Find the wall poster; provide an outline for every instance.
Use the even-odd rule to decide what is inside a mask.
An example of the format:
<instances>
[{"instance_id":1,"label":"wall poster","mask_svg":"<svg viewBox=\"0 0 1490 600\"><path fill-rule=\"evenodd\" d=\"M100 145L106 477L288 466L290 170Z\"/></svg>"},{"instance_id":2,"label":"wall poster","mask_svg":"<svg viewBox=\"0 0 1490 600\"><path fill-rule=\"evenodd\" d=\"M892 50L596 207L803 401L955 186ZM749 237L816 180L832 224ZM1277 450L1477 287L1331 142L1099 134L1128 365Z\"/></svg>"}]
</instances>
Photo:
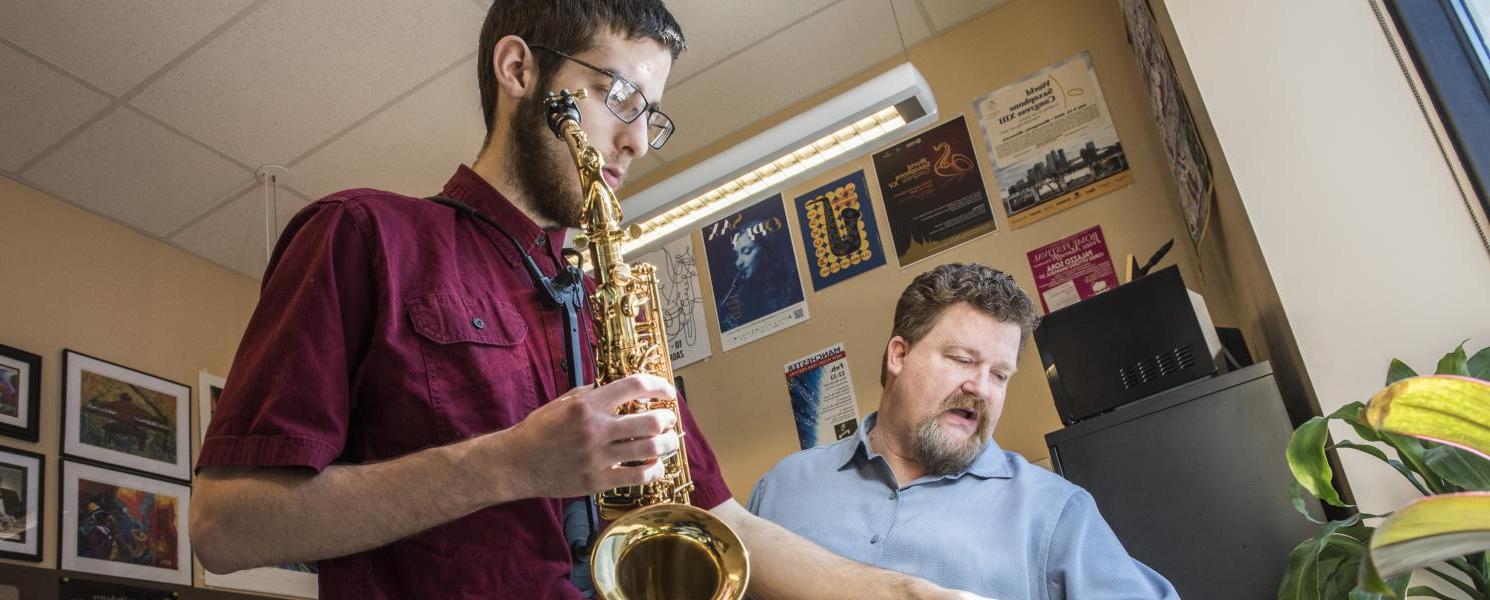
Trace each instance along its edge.
<instances>
[{"instance_id":1,"label":"wall poster","mask_svg":"<svg viewBox=\"0 0 1490 600\"><path fill-rule=\"evenodd\" d=\"M787 364L784 367L796 427L801 448L806 449L849 437L858 431L859 414L843 345L840 343Z\"/></svg>"},{"instance_id":2,"label":"wall poster","mask_svg":"<svg viewBox=\"0 0 1490 600\"><path fill-rule=\"evenodd\" d=\"M872 202L864 173L860 170L795 198L798 221L807 257L807 264L814 291L818 291L884 264L885 256L881 245Z\"/></svg>"},{"instance_id":3,"label":"wall poster","mask_svg":"<svg viewBox=\"0 0 1490 600\"><path fill-rule=\"evenodd\" d=\"M706 331L705 304L700 289L698 266L691 235L668 242L661 248L639 257L639 262L651 263L656 269L656 279L668 340L668 351L672 365L675 370L709 357L713 351Z\"/></svg>"},{"instance_id":4,"label":"wall poster","mask_svg":"<svg viewBox=\"0 0 1490 600\"><path fill-rule=\"evenodd\" d=\"M958 117L875 154L873 159L899 263L902 267L962 243L995 231L996 226L974 153L964 117Z\"/></svg>"},{"instance_id":5,"label":"wall poster","mask_svg":"<svg viewBox=\"0 0 1490 600\"><path fill-rule=\"evenodd\" d=\"M1042 305L1047 314L1117 287L1119 281L1108 251L1100 226L1094 226L1075 234L1028 252L1027 256Z\"/></svg>"},{"instance_id":6,"label":"wall poster","mask_svg":"<svg viewBox=\"0 0 1490 600\"><path fill-rule=\"evenodd\" d=\"M1177 80L1175 71L1146 0L1121 0L1130 42L1133 46L1134 56L1147 84L1152 107L1167 154L1167 162L1178 184L1182 210L1192 242L1197 248L1204 236L1214 202L1214 192L1211 165L1198 133L1186 98Z\"/></svg>"},{"instance_id":7,"label":"wall poster","mask_svg":"<svg viewBox=\"0 0 1490 600\"><path fill-rule=\"evenodd\" d=\"M1011 228L1019 228L1133 183L1129 166L1093 68L1090 55L1086 51L994 91L973 103L993 163L1002 201Z\"/></svg>"},{"instance_id":8,"label":"wall poster","mask_svg":"<svg viewBox=\"0 0 1490 600\"><path fill-rule=\"evenodd\" d=\"M702 234L720 329L722 349L727 351L799 323L807 321L809 317L788 227L782 196L777 194L703 227Z\"/></svg>"}]
</instances>

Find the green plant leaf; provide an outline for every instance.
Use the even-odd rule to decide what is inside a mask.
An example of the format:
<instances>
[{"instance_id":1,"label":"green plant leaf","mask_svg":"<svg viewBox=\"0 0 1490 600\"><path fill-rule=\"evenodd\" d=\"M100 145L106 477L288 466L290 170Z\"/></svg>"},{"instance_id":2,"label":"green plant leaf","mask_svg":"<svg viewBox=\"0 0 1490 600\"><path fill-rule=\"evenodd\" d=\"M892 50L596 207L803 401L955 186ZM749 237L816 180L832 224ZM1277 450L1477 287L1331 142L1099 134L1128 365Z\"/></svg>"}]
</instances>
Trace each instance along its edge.
<instances>
[{"instance_id":1,"label":"green plant leaf","mask_svg":"<svg viewBox=\"0 0 1490 600\"><path fill-rule=\"evenodd\" d=\"M1455 600L1451 597L1443 594L1431 588L1424 586L1416 586L1409 589L1407 592L1408 597L1428 597L1443 600Z\"/></svg>"},{"instance_id":2,"label":"green plant leaf","mask_svg":"<svg viewBox=\"0 0 1490 600\"><path fill-rule=\"evenodd\" d=\"M1286 451L1286 456L1289 467L1297 482L1317 498L1334 506L1347 506L1341 499L1331 483L1333 473L1327 459L1325 451L1328 432L1327 426L1328 420L1324 417L1313 417L1295 430L1290 438Z\"/></svg>"},{"instance_id":3,"label":"green plant leaf","mask_svg":"<svg viewBox=\"0 0 1490 600\"><path fill-rule=\"evenodd\" d=\"M1278 592L1278 600L1311 600L1344 598L1355 586L1354 573L1366 550L1366 535L1360 531L1370 529L1358 526L1361 518L1358 514L1326 524L1319 535L1301 542L1289 553L1287 570Z\"/></svg>"},{"instance_id":4,"label":"green plant leaf","mask_svg":"<svg viewBox=\"0 0 1490 600\"><path fill-rule=\"evenodd\" d=\"M1425 451L1425 462L1434 473L1459 489L1455 491L1490 491L1490 460L1471 452L1456 447L1444 445L1436 445Z\"/></svg>"},{"instance_id":5,"label":"green plant leaf","mask_svg":"<svg viewBox=\"0 0 1490 600\"><path fill-rule=\"evenodd\" d=\"M1431 493L1418 478L1413 470L1400 461L1391 459L1380 449L1374 446L1347 442L1341 442L1334 445L1334 447L1356 450L1370 455L1386 463L1401 474L1405 478L1423 495L1430 495Z\"/></svg>"},{"instance_id":6,"label":"green plant leaf","mask_svg":"<svg viewBox=\"0 0 1490 600\"><path fill-rule=\"evenodd\" d=\"M1442 375L1451 375L1468 376L1467 356L1463 347L1463 342L1454 350L1444 355L1439 362L1435 374Z\"/></svg>"},{"instance_id":7,"label":"green plant leaf","mask_svg":"<svg viewBox=\"0 0 1490 600\"><path fill-rule=\"evenodd\" d=\"M1426 495L1451 492L1443 481L1433 473L1426 463L1426 447L1423 441L1413 437L1382 431L1380 434L1382 442L1392 447L1408 470L1417 475L1422 481L1419 491ZM1398 464L1393 462L1394 467Z\"/></svg>"},{"instance_id":8,"label":"green plant leaf","mask_svg":"<svg viewBox=\"0 0 1490 600\"><path fill-rule=\"evenodd\" d=\"M1296 480L1291 482L1291 503L1296 511L1302 515L1308 520L1313 523L1322 525L1326 522L1318 519L1313 515L1309 511L1302 496L1302 488Z\"/></svg>"},{"instance_id":9,"label":"green plant leaf","mask_svg":"<svg viewBox=\"0 0 1490 600\"><path fill-rule=\"evenodd\" d=\"M1399 359L1393 358L1388 367L1387 377L1385 385L1389 386L1403 379L1417 376L1417 373L1409 366Z\"/></svg>"},{"instance_id":10,"label":"green plant leaf","mask_svg":"<svg viewBox=\"0 0 1490 600\"><path fill-rule=\"evenodd\" d=\"M1490 347L1486 347L1481 349L1468 359L1467 364L1468 376L1483 380L1490 380Z\"/></svg>"},{"instance_id":11,"label":"green plant leaf","mask_svg":"<svg viewBox=\"0 0 1490 600\"><path fill-rule=\"evenodd\" d=\"M1365 412L1366 421L1376 429L1465 448L1483 455L1490 453L1490 382L1465 377L1436 375L1410 378L1397 382L1374 395L1368 403Z\"/></svg>"},{"instance_id":12,"label":"green plant leaf","mask_svg":"<svg viewBox=\"0 0 1490 600\"><path fill-rule=\"evenodd\" d=\"M1436 562L1490 549L1490 492L1465 492L1428 497L1416 500L1402 507L1378 526L1370 542L1369 564L1379 573L1388 576L1399 575Z\"/></svg>"},{"instance_id":13,"label":"green plant leaf","mask_svg":"<svg viewBox=\"0 0 1490 600\"><path fill-rule=\"evenodd\" d=\"M1329 415L1328 419L1338 419L1350 425L1363 440L1370 442L1383 442L1381 435L1366 422L1363 415L1365 404L1357 401L1346 404Z\"/></svg>"}]
</instances>

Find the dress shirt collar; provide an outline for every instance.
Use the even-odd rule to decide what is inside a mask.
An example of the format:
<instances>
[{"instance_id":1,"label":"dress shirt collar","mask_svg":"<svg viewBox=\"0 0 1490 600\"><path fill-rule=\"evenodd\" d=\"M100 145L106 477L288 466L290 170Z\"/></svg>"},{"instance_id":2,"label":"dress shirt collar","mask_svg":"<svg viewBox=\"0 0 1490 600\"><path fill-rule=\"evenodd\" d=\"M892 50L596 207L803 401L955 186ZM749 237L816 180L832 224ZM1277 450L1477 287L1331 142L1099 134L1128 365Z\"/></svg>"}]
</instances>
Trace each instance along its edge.
<instances>
[{"instance_id":1,"label":"dress shirt collar","mask_svg":"<svg viewBox=\"0 0 1490 600\"><path fill-rule=\"evenodd\" d=\"M981 478L999 478L1008 479L1014 476L1008 457L997 444L995 440L991 439L982 451L974 460L965 471L937 478L958 478L968 474ZM851 467L858 460L871 461L883 457L874 451L869 442L869 433L875 426L877 419L877 411L867 416L856 434L856 442L838 444L834 451L840 454L834 459L834 464L840 464L840 470Z\"/></svg>"},{"instance_id":2,"label":"dress shirt collar","mask_svg":"<svg viewBox=\"0 0 1490 600\"><path fill-rule=\"evenodd\" d=\"M563 229L544 230L483 178L465 165L460 165L444 187L441 195L466 203L501 224L504 229L524 245L524 250L530 253L557 256L564 243L564 233ZM507 260L516 266L520 258L505 241L496 245Z\"/></svg>"}]
</instances>

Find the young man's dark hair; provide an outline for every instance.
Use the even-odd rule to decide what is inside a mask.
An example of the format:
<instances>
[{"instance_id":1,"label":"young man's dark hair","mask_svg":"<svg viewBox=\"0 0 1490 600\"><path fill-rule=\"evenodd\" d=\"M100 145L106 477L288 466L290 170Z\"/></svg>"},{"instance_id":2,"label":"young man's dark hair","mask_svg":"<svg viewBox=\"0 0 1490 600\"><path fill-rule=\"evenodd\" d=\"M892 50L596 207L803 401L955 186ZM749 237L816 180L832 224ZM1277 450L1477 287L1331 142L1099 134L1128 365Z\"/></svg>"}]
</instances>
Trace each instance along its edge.
<instances>
[{"instance_id":1,"label":"young man's dark hair","mask_svg":"<svg viewBox=\"0 0 1490 600\"><path fill-rule=\"evenodd\" d=\"M498 40L508 35L517 35L530 44L539 44L570 55L580 54L592 47L597 34L608 29L631 39L647 38L657 42L670 51L674 60L685 50L686 44L680 26L660 0L495 0L487 15L480 36L478 58L478 83L489 143L493 129L498 91L493 64L493 50ZM535 53L539 71L538 89L545 89L563 58L551 52Z\"/></svg>"},{"instance_id":2,"label":"young man's dark hair","mask_svg":"<svg viewBox=\"0 0 1490 600\"><path fill-rule=\"evenodd\" d=\"M910 345L921 339L933 326L937 319L946 308L959 303L966 303L978 310L1000 321L1018 325L1021 331L1020 342L1021 347L1038 325L1041 319L1029 297L1010 276L1003 272L978 263L949 263L937 267L916 277L900 296L895 311L891 335L903 337ZM882 386L887 382L883 359L880 382Z\"/></svg>"}]
</instances>

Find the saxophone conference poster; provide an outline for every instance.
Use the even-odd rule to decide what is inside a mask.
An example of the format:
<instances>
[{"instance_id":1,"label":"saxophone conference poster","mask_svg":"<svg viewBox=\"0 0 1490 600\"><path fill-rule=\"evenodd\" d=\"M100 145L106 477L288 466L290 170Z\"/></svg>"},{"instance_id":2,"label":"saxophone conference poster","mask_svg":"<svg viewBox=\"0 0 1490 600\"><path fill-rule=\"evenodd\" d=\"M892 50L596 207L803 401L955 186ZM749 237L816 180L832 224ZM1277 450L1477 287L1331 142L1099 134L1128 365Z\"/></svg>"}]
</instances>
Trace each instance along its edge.
<instances>
[{"instance_id":1,"label":"saxophone conference poster","mask_svg":"<svg viewBox=\"0 0 1490 600\"><path fill-rule=\"evenodd\" d=\"M806 449L843 439L857 432L859 420L857 405L843 345L841 343L784 365L784 369L801 449Z\"/></svg>"},{"instance_id":2,"label":"saxophone conference poster","mask_svg":"<svg viewBox=\"0 0 1490 600\"><path fill-rule=\"evenodd\" d=\"M999 189L1010 227L1016 229L1133 183L1131 172L1093 68L1090 55L1085 50L1068 59L994 91L973 103L992 160Z\"/></svg>"},{"instance_id":3,"label":"saxophone conference poster","mask_svg":"<svg viewBox=\"0 0 1490 600\"><path fill-rule=\"evenodd\" d=\"M701 232L714 293L716 314L721 330L721 346L725 352L809 319L791 239L782 196L777 194L705 226Z\"/></svg>"},{"instance_id":4,"label":"saxophone conference poster","mask_svg":"<svg viewBox=\"0 0 1490 600\"><path fill-rule=\"evenodd\" d=\"M860 170L795 198L798 221L807 256L807 264L814 291L818 291L884 264L885 260L864 172Z\"/></svg>"},{"instance_id":5,"label":"saxophone conference poster","mask_svg":"<svg viewBox=\"0 0 1490 600\"><path fill-rule=\"evenodd\" d=\"M958 117L878 153L873 158L899 263L903 267L957 245L995 231L996 227L964 117Z\"/></svg>"},{"instance_id":6,"label":"saxophone conference poster","mask_svg":"<svg viewBox=\"0 0 1490 600\"><path fill-rule=\"evenodd\" d=\"M691 236L685 236L667 243L660 249L642 256L639 261L654 265L659 296L658 300L664 314L669 356L673 368L678 369L709 357L712 351L705 324L705 304L700 289L698 265Z\"/></svg>"}]
</instances>

